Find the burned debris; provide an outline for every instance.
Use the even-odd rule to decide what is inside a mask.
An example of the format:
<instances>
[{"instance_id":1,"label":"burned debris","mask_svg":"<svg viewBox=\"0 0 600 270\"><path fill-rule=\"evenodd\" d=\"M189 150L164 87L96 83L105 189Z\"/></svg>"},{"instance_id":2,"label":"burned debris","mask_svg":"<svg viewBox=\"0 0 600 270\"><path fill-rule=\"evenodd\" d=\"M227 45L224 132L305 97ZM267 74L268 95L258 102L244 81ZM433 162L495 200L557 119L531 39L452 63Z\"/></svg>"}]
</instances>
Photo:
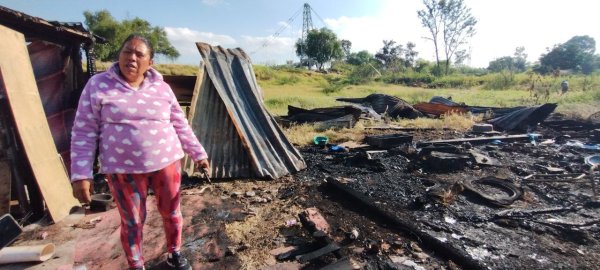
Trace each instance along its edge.
<instances>
[{"instance_id":1,"label":"burned debris","mask_svg":"<svg viewBox=\"0 0 600 270\"><path fill-rule=\"evenodd\" d=\"M309 165L307 170L299 173L328 179L324 194L337 194L337 200L360 202L363 215L376 215L382 223L409 234L444 260L449 260L466 269L502 269L593 268L600 260L596 255L600 249L598 242L600 215L597 193L598 172L594 170L598 164L597 145L588 139L598 125L589 125L584 131L580 124L570 129L563 127L554 130L551 119L548 126L542 121L535 134L490 134L486 137L479 133L464 132L463 138L433 141L427 132L409 132L416 142L408 141L399 146L389 148L370 140L367 147L355 149L334 159L323 158L331 153L305 148L303 152ZM379 155L366 160L380 164L377 171L353 162L344 162L339 160L355 160L369 152L379 151ZM331 212L328 220L341 217ZM580 141L568 140L576 136ZM362 239L366 241L379 241L376 239ZM416 146L412 152L406 150Z\"/></svg>"}]
</instances>

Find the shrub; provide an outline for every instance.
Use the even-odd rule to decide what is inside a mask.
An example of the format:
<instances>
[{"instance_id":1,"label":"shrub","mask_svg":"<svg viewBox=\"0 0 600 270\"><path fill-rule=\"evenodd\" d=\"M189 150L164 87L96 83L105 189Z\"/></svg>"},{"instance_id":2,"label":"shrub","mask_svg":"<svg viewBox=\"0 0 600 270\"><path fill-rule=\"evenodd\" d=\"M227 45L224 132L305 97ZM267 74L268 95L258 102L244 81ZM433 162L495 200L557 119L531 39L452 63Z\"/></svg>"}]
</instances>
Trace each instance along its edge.
<instances>
[{"instance_id":1,"label":"shrub","mask_svg":"<svg viewBox=\"0 0 600 270\"><path fill-rule=\"evenodd\" d=\"M258 80L267 81L272 79L275 78L276 74L276 73L272 68L264 66L258 66L256 65L252 67Z\"/></svg>"},{"instance_id":2,"label":"shrub","mask_svg":"<svg viewBox=\"0 0 600 270\"><path fill-rule=\"evenodd\" d=\"M431 74L423 73L408 72L406 73L398 73L386 76L382 80L387 83L398 84L409 86L422 86L427 85L433 82L435 78Z\"/></svg>"},{"instance_id":3,"label":"shrub","mask_svg":"<svg viewBox=\"0 0 600 270\"><path fill-rule=\"evenodd\" d=\"M484 87L484 89L493 90L503 90L508 89L516 85L515 75L511 72L505 70L500 72L492 74L490 78L485 82Z\"/></svg>"},{"instance_id":4,"label":"shrub","mask_svg":"<svg viewBox=\"0 0 600 270\"><path fill-rule=\"evenodd\" d=\"M469 89L473 87L477 86L481 84L481 80L474 76L450 75L448 76L440 77L435 79L430 85L430 87L437 88L452 88Z\"/></svg>"},{"instance_id":5,"label":"shrub","mask_svg":"<svg viewBox=\"0 0 600 270\"><path fill-rule=\"evenodd\" d=\"M300 77L294 74L287 76L277 76L275 82L278 85L293 85L299 82L300 81Z\"/></svg>"},{"instance_id":6,"label":"shrub","mask_svg":"<svg viewBox=\"0 0 600 270\"><path fill-rule=\"evenodd\" d=\"M379 75L377 70L372 66L368 64L363 64L365 65L356 66L351 70L353 71L349 73L347 77L347 83L356 85L361 84L365 84L371 82L375 77Z\"/></svg>"}]
</instances>

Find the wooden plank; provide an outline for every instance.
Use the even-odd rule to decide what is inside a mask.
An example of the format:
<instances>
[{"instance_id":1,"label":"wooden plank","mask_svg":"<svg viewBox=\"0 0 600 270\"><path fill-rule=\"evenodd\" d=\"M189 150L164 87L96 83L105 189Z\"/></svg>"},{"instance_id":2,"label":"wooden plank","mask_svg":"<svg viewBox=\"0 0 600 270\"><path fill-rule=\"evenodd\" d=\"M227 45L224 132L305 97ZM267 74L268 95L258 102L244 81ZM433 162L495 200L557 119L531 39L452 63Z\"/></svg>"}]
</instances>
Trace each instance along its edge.
<instances>
[{"instance_id":1,"label":"wooden plank","mask_svg":"<svg viewBox=\"0 0 600 270\"><path fill-rule=\"evenodd\" d=\"M72 190L69 179L52 138L42 105L25 42L24 36L20 33L0 25L0 74L2 83L0 86L6 93L9 103L23 147L37 184L53 221L57 222L68 215L72 207L79 205L78 201L72 196Z\"/></svg>"},{"instance_id":2,"label":"wooden plank","mask_svg":"<svg viewBox=\"0 0 600 270\"><path fill-rule=\"evenodd\" d=\"M365 142L370 145L375 146L379 148L385 148L385 149L394 147L404 143L412 143L413 136L409 134L403 133L394 133L396 134L373 135L365 137Z\"/></svg>"},{"instance_id":3,"label":"wooden plank","mask_svg":"<svg viewBox=\"0 0 600 270\"><path fill-rule=\"evenodd\" d=\"M200 95L202 83L204 79L204 67L203 63L200 63L199 70L197 74L194 88L192 94L190 106L189 105L187 114L188 118L188 122L193 129L194 117L196 111L196 107L197 101ZM195 165L192 159L187 155L186 155L183 162L183 166L182 170L188 174L188 176L192 176L195 170Z\"/></svg>"},{"instance_id":4,"label":"wooden plank","mask_svg":"<svg viewBox=\"0 0 600 270\"><path fill-rule=\"evenodd\" d=\"M323 247L308 253L302 255L298 257L298 261L301 263L306 263L312 260L331 253L339 250L340 246L335 243L329 243L329 244Z\"/></svg>"},{"instance_id":5,"label":"wooden plank","mask_svg":"<svg viewBox=\"0 0 600 270\"><path fill-rule=\"evenodd\" d=\"M534 136L539 139L541 138L541 134L520 134L518 135L512 135L500 136L486 137L464 138L441 140L430 141L422 142L417 143L417 147L422 147L427 145L438 144L461 144L467 142L472 143L470 144L486 143L497 140L504 142L516 141L529 140L530 136Z\"/></svg>"},{"instance_id":6,"label":"wooden plank","mask_svg":"<svg viewBox=\"0 0 600 270\"><path fill-rule=\"evenodd\" d=\"M11 169L8 163L4 161L0 161L0 216L6 214L10 213L10 206L11 184Z\"/></svg>"}]
</instances>

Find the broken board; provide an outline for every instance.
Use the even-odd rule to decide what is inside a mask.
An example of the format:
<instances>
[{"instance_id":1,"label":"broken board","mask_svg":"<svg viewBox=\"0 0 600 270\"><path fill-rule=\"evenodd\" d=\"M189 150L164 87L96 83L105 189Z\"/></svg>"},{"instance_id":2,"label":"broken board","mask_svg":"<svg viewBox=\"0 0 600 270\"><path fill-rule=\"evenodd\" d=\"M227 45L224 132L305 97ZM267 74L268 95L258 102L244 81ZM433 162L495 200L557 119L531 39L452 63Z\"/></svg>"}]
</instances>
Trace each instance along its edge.
<instances>
[{"instance_id":1,"label":"broken board","mask_svg":"<svg viewBox=\"0 0 600 270\"><path fill-rule=\"evenodd\" d=\"M67 216L72 208L79 205L78 201L72 196L72 190L67 173L54 143L42 105L32 68L24 36L20 33L0 25L0 27L0 77L0 89L6 92L7 99L26 155L36 181L52 220L56 222Z\"/></svg>"},{"instance_id":2,"label":"broken board","mask_svg":"<svg viewBox=\"0 0 600 270\"><path fill-rule=\"evenodd\" d=\"M11 173L9 164L5 161L0 161L0 215L6 214L10 213L10 207L11 185Z\"/></svg>"}]
</instances>

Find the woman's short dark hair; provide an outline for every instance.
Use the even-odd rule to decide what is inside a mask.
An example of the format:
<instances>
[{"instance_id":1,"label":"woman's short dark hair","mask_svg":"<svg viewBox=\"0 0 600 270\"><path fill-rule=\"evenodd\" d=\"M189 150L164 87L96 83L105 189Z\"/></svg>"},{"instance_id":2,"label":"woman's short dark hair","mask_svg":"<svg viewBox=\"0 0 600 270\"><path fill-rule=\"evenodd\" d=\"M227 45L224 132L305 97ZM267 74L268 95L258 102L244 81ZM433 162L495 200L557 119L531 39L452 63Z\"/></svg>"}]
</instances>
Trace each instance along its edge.
<instances>
[{"instance_id":1,"label":"woman's short dark hair","mask_svg":"<svg viewBox=\"0 0 600 270\"><path fill-rule=\"evenodd\" d=\"M150 59L153 59L154 55L154 50L151 42L146 38L139 34L130 34L123 42L121 45L121 47L119 49L119 54L121 51L127 43L134 39L137 39L141 41L147 46L150 51Z\"/></svg>"}]
</instances>

